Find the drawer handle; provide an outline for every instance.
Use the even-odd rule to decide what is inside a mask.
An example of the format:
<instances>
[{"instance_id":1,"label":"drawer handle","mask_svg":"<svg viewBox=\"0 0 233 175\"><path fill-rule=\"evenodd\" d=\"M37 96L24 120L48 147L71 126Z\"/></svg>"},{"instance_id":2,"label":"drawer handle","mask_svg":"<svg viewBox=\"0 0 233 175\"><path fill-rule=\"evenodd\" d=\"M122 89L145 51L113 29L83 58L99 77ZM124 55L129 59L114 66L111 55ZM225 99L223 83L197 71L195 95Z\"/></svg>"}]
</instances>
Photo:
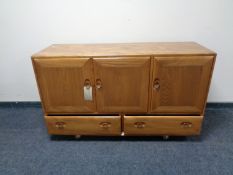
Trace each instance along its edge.
<instances>
[{"instance_id":1,"label":"drawer handle","mask_svg":"<svg viewBox=\"0 0 233 175\"><path fill-rule=\"evenodd\" d=\"M99 126L104 129L107 129L111 127L111 123L109 122L103 122L99 123Z\"/></svg>"},{"instance_id":2,"label":"drawer handle","mask_svg":"<svg viewBox=\"0 0 233 175\"><path fill-rule=\"evenodd\" d=\"M192 123L190 122L181 122L180 124L182 128L191 128L192 127Z\"/></svg>"},{"instance_id":3,"label":"drawer handle","mask_svg":"<svg viewBox=\"0 0 233 175\"><path fill-rule=\"evenodd\" d=\"M134 127L139 128L145 128L145 122L135 122L134 125Z\"/></svg>"},{"instance_id":4,"label":"drawer handle","mask_svg":"<svg viewBox=\"0 0 233 175\"><path fill-rule=\"evenodd\" d=\"M56 128L60 129L64 129L66 125L66 123L64 122L56 122L55 125Z\"/></svg>"}]
</instances>

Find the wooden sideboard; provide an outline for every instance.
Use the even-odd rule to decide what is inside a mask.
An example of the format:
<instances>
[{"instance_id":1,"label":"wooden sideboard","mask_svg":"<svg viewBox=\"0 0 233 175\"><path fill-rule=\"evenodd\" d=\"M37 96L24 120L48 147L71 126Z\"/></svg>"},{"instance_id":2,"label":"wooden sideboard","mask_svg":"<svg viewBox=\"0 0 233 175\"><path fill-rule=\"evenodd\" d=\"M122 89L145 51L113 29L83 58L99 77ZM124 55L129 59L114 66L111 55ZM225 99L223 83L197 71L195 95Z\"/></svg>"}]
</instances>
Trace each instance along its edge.
<instances>
[{"instance_id":1,"label":"wooden sideboard","mask_svg":"<svg viewBox=\"0 0 233 175\"><path fill-rule=\"evenodd\" d=\"M216 57L216 53L194 42L163 42L159 43L132 43L110 44L83 44L53 45L33 55L32 60L47 127L49 134L62 135L112 135L116 136L125 135L146 135L179 136L198 135L200 134L203 117L212 74Z\"/></svg>"}]
</instances>

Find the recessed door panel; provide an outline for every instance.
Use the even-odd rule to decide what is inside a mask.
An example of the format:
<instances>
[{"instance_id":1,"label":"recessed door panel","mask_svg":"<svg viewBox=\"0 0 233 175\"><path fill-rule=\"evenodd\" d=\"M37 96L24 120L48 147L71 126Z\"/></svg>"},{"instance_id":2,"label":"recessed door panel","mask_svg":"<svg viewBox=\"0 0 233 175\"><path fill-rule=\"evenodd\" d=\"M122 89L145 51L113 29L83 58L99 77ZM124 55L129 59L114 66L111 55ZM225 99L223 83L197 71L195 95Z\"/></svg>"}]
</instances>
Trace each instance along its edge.
<instances>
[{"instance_id":1,"label":"recessed door panel","mask_svg":"<svg viewBox=\"0 0 233 175\"><path fill-rule=\"evenodd\" d=\"M134 57L136 58L128 57L119 57L117 58L98 58L94 59L94 67L96 83L96 88L97 106L98 112L112 112L116 113L123 112L129 113L130 112L147 112L148 100L149 77L150 67L150 57Z\"/></svg>"},{"instance_id":2,"label":"recessed door panel","mask_svg":"<svg viewBox=\"0 0 233 175\"><path fill-rule=\"evenodd\" d=\"M153 65L153 75L151 87L152 98L151 101L151 113L178 113L197 114L201 114L204 108L206 96L208 92L208 87L211 75L211 71L213 62L213 56L182 56L178 57L155 57Z\"/></svg>"},{"instance_id":3,"label":"recessed door panel","mask_svg":"<svg viewBox=\"0 0 233 175\"><path fill-rule=\"evenodd\" d=\"M88 58L48 58L42 59L35 59L33 60L41 96L44 108L47 114L51 114L55 113L57 114L72 113L95 112L95 100L93 84L93 67L91 60ZM83 93L85 89L86 94Z\"/></svg>"}]
</instances>

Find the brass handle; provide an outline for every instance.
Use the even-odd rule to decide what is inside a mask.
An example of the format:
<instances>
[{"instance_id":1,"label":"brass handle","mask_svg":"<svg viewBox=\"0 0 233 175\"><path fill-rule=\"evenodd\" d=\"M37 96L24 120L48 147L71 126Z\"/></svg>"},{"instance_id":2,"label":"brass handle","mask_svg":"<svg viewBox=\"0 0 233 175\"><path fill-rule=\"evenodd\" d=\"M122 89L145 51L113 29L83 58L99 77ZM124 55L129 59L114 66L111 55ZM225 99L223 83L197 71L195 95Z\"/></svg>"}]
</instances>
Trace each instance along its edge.
<instances>
[{"instance_id":1,"label":"brass handle","mask_svg":"<svg viewBox=\"0 0 233 175\"><path fill-rule=\"evenodd\" d=\"M181 122L180 124L182 128L191 128L192 127L192 123L190 122Z\"/></svg>"},{"instance_id":2,"label":"brass handle","mask_svg":"<svg viewBox=\"0 0 233 175\"><path fill-rule=\"evenodd\" d=\"M158 91L160 88L160 83L158 78L156 78L153 83L153 89Z\"/></svg>"},{"instance_id":3,"label":"brass handle","mask_svg":"<svg viewBox=\"0 0 233 175\"><path fill-rule=\"evenodd\" d=\"M89 79L85 79L84 84L84 85L88 90L91 86L91 83Z\"/></svg>"},{"instance_id":4,"label":"brass handle","mask_svg":"<svg viewBox=\"0 0 233 175\"><path fill-rule=\"evenodd\" d=\"M102 88L102 83L100 79L96 79L96 88L98 89Z\"/></svg>"},{"instance_id":5,"label":"brass handle","mask_svg":"<svg viewBox=\"0 0 233 175\"><path fill-rule=\"evenodd\" d=\"M145 122L135 122L134 125L134 127L139 128L145 128Z\"/></svg>"},{"instance_id":6,"label":"brass handle","mask_svg":"<svg viewBox=\"0 0 233 175\"><path fill-rule=\"evenodd\" d=\"M111 123L109 122L103 122L99 123L99 125L101 128L106 129L111 127Z\"/></svg>"},{"instance_id":7,"label":"brass handle","mask_svg":"<svg viewBox=\"0 0 233 175\"><path fill-rule=\"evenodd\" d=\"M60 129L64 129L66 125L66 123L64 122L56 122L55 125L56 128Z\"/></svg>"}]
</instances>

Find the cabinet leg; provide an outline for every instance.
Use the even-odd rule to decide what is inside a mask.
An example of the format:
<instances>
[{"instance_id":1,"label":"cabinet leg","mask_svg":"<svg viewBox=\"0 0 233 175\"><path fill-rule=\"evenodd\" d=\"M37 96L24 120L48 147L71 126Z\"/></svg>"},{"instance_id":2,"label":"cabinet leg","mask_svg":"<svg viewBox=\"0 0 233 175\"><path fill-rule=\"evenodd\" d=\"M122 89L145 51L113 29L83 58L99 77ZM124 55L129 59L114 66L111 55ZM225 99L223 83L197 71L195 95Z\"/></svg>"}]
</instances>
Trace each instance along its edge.
<instances>
[{"instance_id":1,"label":"cabinet leg","mask_svg":"<svg viewBox=\"0 0 233 175\"><path fill-rule=\"evenodd\" d=\"M81 135L75 135L76 140L77 139L80 139L81 137Z\"/></svg>"},{"instance_id":2,"label":"cabinet leg","mask_svg":"<svg viewBox=\"0 0 233 175\"><path fill-rule=\"evenodd\" d=\"M170 138L168 137L170 136L167 135L163 136L163 138L164 140L168 140Z\"/></svg>"}]
</instances>

